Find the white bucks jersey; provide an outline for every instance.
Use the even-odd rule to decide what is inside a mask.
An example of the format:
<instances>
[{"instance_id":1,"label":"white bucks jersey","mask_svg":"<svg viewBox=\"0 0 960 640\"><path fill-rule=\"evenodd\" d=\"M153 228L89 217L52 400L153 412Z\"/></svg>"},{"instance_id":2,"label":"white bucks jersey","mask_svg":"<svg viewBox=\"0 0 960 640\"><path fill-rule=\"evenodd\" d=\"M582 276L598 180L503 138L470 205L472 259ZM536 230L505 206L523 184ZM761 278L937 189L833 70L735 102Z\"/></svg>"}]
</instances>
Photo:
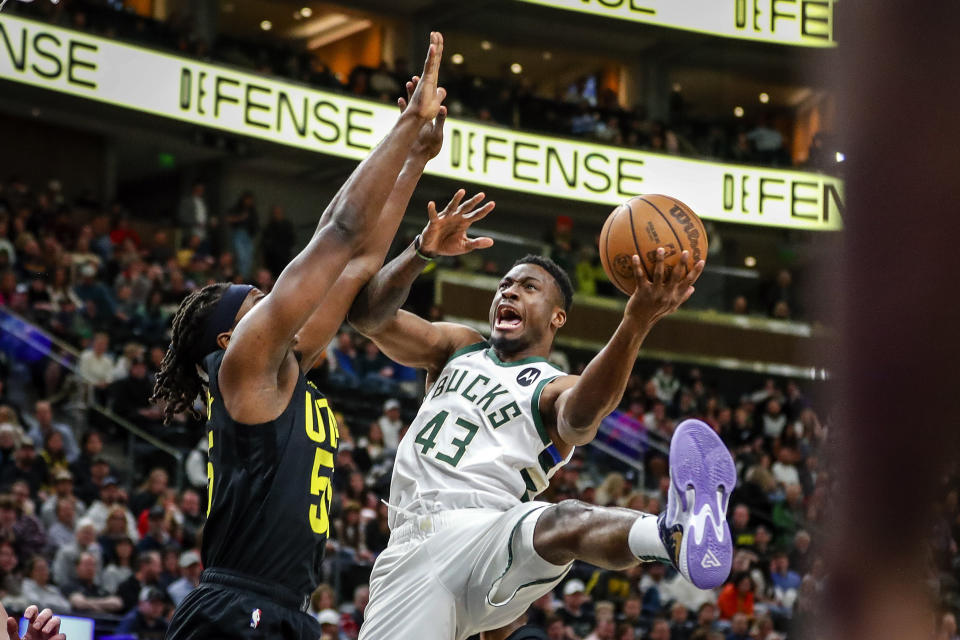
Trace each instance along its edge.
<instances>
[{"instance_id":1,"label":"white bucks jersey","mask_svg":"<svg viewBox=\"0 0 960 640\"><path fill-rule=\"evenodd\" d=\"M565 462L551 441L541 419L539 408L540 395L547 383L564 373L540 357L505 363L500 361L486 342L464 347L453 354L427 393L417 416L399 445L391 485L391 526L399 525L411 513L422 513L442 509L481 507L505 510L533 498L544 490L555 470Z\"/></svg>"}]
</instances>

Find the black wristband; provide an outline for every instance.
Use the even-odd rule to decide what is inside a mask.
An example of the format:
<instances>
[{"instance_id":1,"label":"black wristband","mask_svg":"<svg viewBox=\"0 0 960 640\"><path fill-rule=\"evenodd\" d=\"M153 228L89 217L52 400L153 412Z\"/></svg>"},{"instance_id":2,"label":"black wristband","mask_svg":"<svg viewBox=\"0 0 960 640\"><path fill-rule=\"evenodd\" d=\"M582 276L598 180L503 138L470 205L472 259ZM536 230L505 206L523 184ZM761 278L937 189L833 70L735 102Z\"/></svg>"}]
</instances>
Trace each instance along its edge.
<instances>
[{"instance_id":1,"label":"black wristband","mask_svg":"<svg viewBox=\"0 0 960 640\"><path fill-rule=\"evenodd\" d=\"M420 251L421 243L421 234L418 234L413 241L413 245L416 255L422 259L426 261L431 262L435 259L435 256L429 256L425 254Z\"/></svg>"}]
</instances>

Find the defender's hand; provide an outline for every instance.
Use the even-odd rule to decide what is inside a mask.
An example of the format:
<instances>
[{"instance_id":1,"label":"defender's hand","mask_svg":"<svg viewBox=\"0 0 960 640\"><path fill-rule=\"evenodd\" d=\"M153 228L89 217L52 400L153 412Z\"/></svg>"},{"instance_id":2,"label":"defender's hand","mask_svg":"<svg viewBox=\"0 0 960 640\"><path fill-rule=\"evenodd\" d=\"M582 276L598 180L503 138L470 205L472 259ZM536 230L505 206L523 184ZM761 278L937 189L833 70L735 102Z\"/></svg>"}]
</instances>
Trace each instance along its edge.
<instances>
[{"instance_id":1,"label":"defender's hand","mask_svg":"<svg viewBox=\"0 0 960 640\"><path fill-rule=\"evenodd\" d=\"M482 192L461 203L466 193L464 189L460 189L454 195L452 199L444 209L438 213L434 201L429 202L427 207L429 220L421 235L420 252L428 256L452 256L461 255L477 249L487 248L493 245L494 241L488 237L469 238L466 233L470 225L482 219L493 210L495 203L491 201L478 208L485 196Z\"/></svg>"},{"instance_id":2,"label":"defender's hand","mask_svg":"<svg viewBox=\"0 0 960 640\"><path fill-rule=\"evenodd\" d=\"M418 137L411 150L411 155L421 157L428 160L437 156L442 148L443 138L443 128L448 108L441 106L435 119L425 122L420 129ZM408 108L408 100L411 100L420 80L419 76L414 76L411 80L406 83L407 98L398 98L398 104L402 112Z\"/></svg>"},{"instance_id":3,"label":"defender's hand","mask_svg":"<svg viewBox=\"0 0 960 640\"><path fill-rule=\"evenodd\" d=\"M649 326L675 310L694 293L693 285L702 273L705 263L702 259L693 266L689 251L683 251L681 255L681 264L671 269L669 275L665 275L664 250L661 246L657 249L652 277L648 279L638 255L632 256L635 278L637 285L626 306L625 318L635 320L644 325Z\"/></svg>"},{"instance_id":4,"label":"defender's hand","mask_svg":"<svg viewBox=\"0 0 960 640\"><path fill-rule=\"evenodd\" d=\"M443 36L438 32L430 32L430 44L421 77L409 99L409 105L408 112L423 120L433 120L439 114L442 103L446 96L446 90L438 86L438 76L443 47Z\"/></svg>"},{"instance_id":5,"label":"defender's hand","mask_svg":"<svg viewBox=\"0 0 960 640\"><path fill-rule=\"evenodd\" d=\"M65 640L65 635L60 632L60 618L54 615L50 609L45 609L40 613L37 606L31 604L24 613L24 617L28 620L28 630L21 640ZM5 610L0 604L0 618L6 629L9 640L20 640L18 621L14 618L9 618Z\"/></svg>"}]
</instances>

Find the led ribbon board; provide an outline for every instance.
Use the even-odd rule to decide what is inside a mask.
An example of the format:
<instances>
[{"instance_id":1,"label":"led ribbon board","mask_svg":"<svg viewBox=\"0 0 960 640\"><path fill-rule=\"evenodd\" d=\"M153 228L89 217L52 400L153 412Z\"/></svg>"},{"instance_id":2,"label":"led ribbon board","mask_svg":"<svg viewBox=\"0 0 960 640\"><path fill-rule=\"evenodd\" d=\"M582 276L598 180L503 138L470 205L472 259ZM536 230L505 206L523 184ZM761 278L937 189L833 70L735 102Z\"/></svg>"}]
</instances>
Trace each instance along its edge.
<instances>
[{"instance_id":1,"label":"led ribbon board","mask_svg":"<svg viewBox=\"0 0 960 640\"><path fill-rule=\"evenodd\" d=\"M393 107L155 51L0 14L0 78L141 112L311 151L356 160L364 158L395 122L398 111ZM457 181L612 206L640 193L667 193L682 199L704 218L737 223L816 230L840 229L843 201L841 180L819 174L708 162L530 134L450 118L441 154L427 165L427 173Z\"/></svg>"},{"instance_id":2,"label":"led ribbon board","mask_svg":"<svg viewBox=\"0 0 960 640\"><path fill-rule=\"evenodd\" d=\"M517 0L524 2L611 18L725 37L767 42L785 45L813 47L835 47L834 32L834 6L838 0Z\"/></svg>"}]
</instances>

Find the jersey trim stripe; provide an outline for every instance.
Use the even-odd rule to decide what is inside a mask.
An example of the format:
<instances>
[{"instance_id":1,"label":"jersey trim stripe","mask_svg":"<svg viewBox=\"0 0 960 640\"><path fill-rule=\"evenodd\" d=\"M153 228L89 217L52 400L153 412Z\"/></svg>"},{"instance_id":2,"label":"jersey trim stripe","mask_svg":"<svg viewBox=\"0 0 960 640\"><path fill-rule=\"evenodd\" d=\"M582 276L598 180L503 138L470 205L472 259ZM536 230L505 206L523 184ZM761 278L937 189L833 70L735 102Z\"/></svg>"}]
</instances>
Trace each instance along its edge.
<instances>
[{"instance_id":1,"label":"jersey trim stripe","mask_svg":"<svg viewBox=\"0 0 960 640\"><path fill-rule=\"evenodd\" d=\"M485 349L489 346L486 341L482 341L460 348L452 353L441 368L441 371L454 359L464 355Z\"/></svg>"},{"instance_id":2,"label":"jersey trim stripe","mask_svg":"<svg viewBox=\"0 0 960 640\"><path fill-rule=\"evenodd\" d=\"M531 400L531 411L536 429L541 440L544 445L552 445L551 440L543 424L542 418L539 405L540 398L542 391L548 383L561 376L554 376L540 381L533 394Z\"/></svg>"},{"instance_id":3,"label":"jersey trim stripe","mask_svg":"<svg viewBox=\"0 0 960 640\"><path fill-rule=\"evenodd\" d=\"M569 563L558 576L547 578L521 584L506 600L499 602L494 602L491 597L511 569L514 559L513 542L519 529L526 518L537 512L537 518L539 518L543 511L553 505L547 505L540 509L532 510L522 516L514 526L507 540L508 553L507 564L500 576L494 580L486 595L487 604L493 607L501 607L510 603L522 589L537 585L558 581L568 573L574 562Z\"/></svg>"},{"instance_id":4,"label":"jersey trim stripe","mask_svg":"<svg viewBox=\"0 0 960 640\"><path fill-rule=\"evenodd\" d=\"M503 367L512 367L535 363L550 363L547 359L541 357L533 356L516 361L506 362L501 361L496 354L492 347L487 350L487 354L492 361L497 365Z\"/></svg>"}]
</instances>

